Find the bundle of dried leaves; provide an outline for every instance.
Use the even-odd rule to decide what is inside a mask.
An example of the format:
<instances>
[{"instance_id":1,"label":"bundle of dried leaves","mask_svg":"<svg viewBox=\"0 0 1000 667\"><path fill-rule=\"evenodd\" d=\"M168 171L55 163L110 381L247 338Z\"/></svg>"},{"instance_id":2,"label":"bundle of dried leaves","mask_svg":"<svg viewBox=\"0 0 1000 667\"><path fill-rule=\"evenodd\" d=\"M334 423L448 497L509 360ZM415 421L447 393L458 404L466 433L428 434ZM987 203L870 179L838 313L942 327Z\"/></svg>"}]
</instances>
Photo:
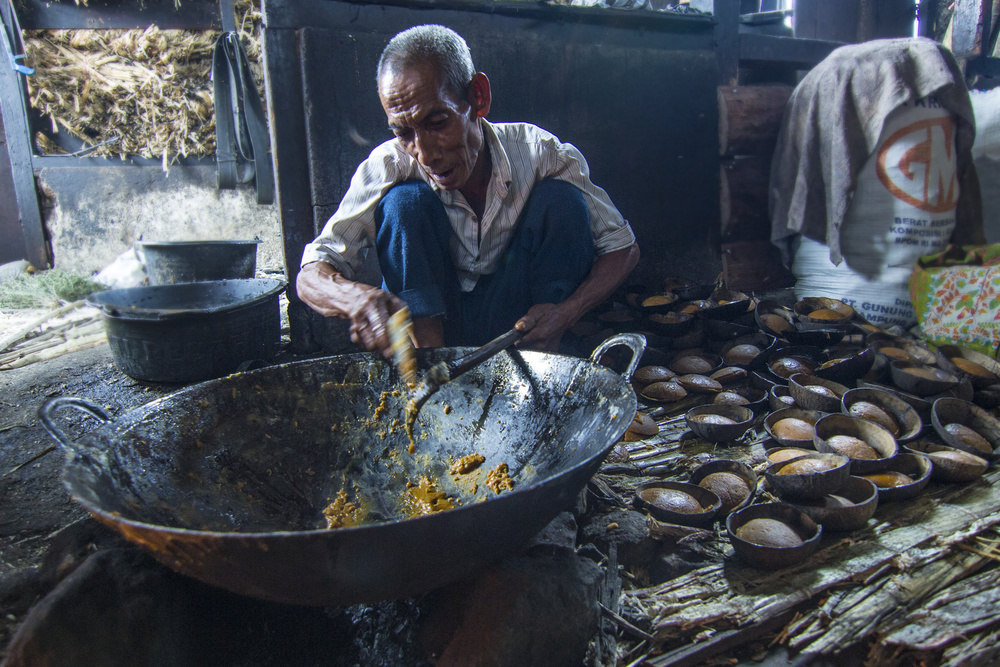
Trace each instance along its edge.
<instances>
[{"instance_id":1,"label":"bundle of dried leaves","mask_svg":"<svg viewBox=\"0 0 1000 667\"><path fill-rule=\"evenodd\" d=\"M51 30L26 32L25 45L29 63L36 71L28 80L32 105L51 123L50 133L66 132L94 148L86 152L92 156L162 158L165 167L175 156L205 156L215 154L215 128L211 79L212 50L218 31L160 30L154 26L143 30ZM263 91L260 61L260 0L239 0L236 5L240 34L259 89ZM39 132L38 146L47 152L60 150L55 143Z\"/></svg>"}]
</instances>

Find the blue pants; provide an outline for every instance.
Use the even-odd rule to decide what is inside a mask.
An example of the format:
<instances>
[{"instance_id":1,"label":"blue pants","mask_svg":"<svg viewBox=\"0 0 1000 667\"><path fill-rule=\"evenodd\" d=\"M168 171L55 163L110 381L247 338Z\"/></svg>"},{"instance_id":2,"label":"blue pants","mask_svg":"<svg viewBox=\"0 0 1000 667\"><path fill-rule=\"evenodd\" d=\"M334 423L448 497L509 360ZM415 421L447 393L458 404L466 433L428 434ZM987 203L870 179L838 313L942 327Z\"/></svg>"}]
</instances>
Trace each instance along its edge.
<instances>
[{"instance_id":1,"label":"blue pants","mask_svg":"<svg viewBox=\"0 0 1000 667\"><path fill-rule=\"evenodd\" d=\"M493 274L481 276L472 292L461 292L450 250L452 231L443 205L432 189L423 181L409 181L395 186L383 197L376 210L376 247L385 289L406 301L414 318L443 316L445 343L449 345L480 345L507 331L536 303L561 303L574 292L590 271L594 258L594 249L587 208L581 192L572 184L556 180L544 180L535 185L518 222L512 239Z\"/></svg>"}]
</instances>

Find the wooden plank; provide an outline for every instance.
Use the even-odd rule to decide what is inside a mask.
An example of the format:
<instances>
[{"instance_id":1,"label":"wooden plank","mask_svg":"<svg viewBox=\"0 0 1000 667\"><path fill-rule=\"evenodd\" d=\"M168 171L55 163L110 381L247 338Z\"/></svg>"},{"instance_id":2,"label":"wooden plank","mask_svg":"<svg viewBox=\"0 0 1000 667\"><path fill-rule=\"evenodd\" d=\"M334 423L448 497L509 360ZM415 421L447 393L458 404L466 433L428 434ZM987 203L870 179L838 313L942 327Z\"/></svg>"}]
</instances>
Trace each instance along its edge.
<instances>
[{"instance_id":1,"label":"wooden plank","mask_svg":"<svg viewBox=\"0 0 1000 667\"><path fill-rule=\"evenodd\" d=\"M779 250L767 241L722 244L723 275L727 287L742 291L762 291L794 286L795 278L782 263Z\"/></svg>"},{"instance_id":2,"label":"wooden plank","mask_svg":"<svg viewBox=\"0 0 1000 667\"><path fill-rule=\"evenodd\" d=\"M217 0L183 0L182 4L169 0L90 0L86 4L71 2L53 2L49 0L24 0L17 3L19 20L23 30L44 29L78 29L145 28L153 24L162 29L220 29L220 8Z\"/></svg>"},{"instance_id":3,"label":"wooden plank","mask_svg":"<svg viewBox=\"0 0 1000 667\"><path fill-rule=\"evenodd\" d=\"M785 85L764 86L719 86L718 91L719 113L719 148L721 156L743 156L758 155L769 156L773 154L785 109L794 87Z\"/></svg>"},{"instance_id":4,"label":"wooden plank","mask_svg":"<svg viewBox=\"0 0 1000 667\"><path fill-rule=\"evenodd\" d=\"M731 243L747 241L770 240L771 226L768 210L768 196L771 162L771 156L758 155L734 158L723 160L720 170L720 221L721 239L723 243Z\"/></svg>"},{"instance_id":5,"label":"wooden plank","mask_svg":"<svg viewBox=\"0 0 1000 667\"><path fill-rule=\"evenodd\" d=\"M845 44L841 42L813 39L794 38L750 33L741 35L739 52L741 61L765 63L783 63L797 66L803 69L808 69L825 59L833 50Z\"/></svg>"}]
</instances>

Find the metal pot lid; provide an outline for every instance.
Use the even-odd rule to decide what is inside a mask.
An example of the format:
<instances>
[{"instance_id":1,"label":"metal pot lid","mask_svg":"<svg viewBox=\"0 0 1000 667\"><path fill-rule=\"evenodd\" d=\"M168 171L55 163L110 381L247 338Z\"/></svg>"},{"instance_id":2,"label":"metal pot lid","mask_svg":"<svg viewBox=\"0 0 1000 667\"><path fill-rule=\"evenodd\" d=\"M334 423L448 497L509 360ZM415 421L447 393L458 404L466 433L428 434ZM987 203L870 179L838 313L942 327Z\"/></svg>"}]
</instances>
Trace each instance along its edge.
<instances>
[{"instance_id":1,"label":"metal pot lid","mask_svg":"<svg viewBox=\"0 0 1000 667\"><path fill-rule=\"evenodd\" d=\"M256 245L262 242L257 239L252 240L225 240L171 241L138 241L135 245L142 247L174 247L212 245Z\"/></svg>"},{"instance_id":2,"label":"metal pot lid","mask_svg":"<svg viewBox=\"0 0 1000 667\"><path fill-rule=\"evenodd\" d=\"M195 282L115 289L92 294L86 300L89 305L100 308L105 316L132 319L160 319L213 314L230 311L250 305L273 296L285 288L287 281L276 279L232 279L227 280Z\"/></svg>"}]
</instances>

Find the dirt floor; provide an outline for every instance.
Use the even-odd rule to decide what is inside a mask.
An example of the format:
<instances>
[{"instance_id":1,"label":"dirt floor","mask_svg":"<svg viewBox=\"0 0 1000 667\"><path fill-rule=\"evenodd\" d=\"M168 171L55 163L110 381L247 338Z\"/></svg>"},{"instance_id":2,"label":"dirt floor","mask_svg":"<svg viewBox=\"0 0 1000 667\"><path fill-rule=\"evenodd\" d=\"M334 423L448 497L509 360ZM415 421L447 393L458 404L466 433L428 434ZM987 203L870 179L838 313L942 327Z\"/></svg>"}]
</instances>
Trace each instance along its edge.
<instances>
[{"instance_id":1,"label":"dirt floor","mask_svg":"<svg viewBox=\"0 0 1000 667\"><path fill-rule=\"evenodd\" d=\"M16 369L0 372L0 576L38 565L54 535L60 530L85 517L87 513L71 499L60 478L64 457L60 450L51 451L31 463L23 464L56 445L39 422L38 410L48 398L55 396L78 396L94 401L113 414L144 403L176 390L178 386L141 383L124 375L114 366L108 345L98 347ZM97 424L94 420L74 410L63 410L68 430L82 433ZM5 645L17 620L9 615L0 620L0 644Z\"/></svg>"}]
</instances>

